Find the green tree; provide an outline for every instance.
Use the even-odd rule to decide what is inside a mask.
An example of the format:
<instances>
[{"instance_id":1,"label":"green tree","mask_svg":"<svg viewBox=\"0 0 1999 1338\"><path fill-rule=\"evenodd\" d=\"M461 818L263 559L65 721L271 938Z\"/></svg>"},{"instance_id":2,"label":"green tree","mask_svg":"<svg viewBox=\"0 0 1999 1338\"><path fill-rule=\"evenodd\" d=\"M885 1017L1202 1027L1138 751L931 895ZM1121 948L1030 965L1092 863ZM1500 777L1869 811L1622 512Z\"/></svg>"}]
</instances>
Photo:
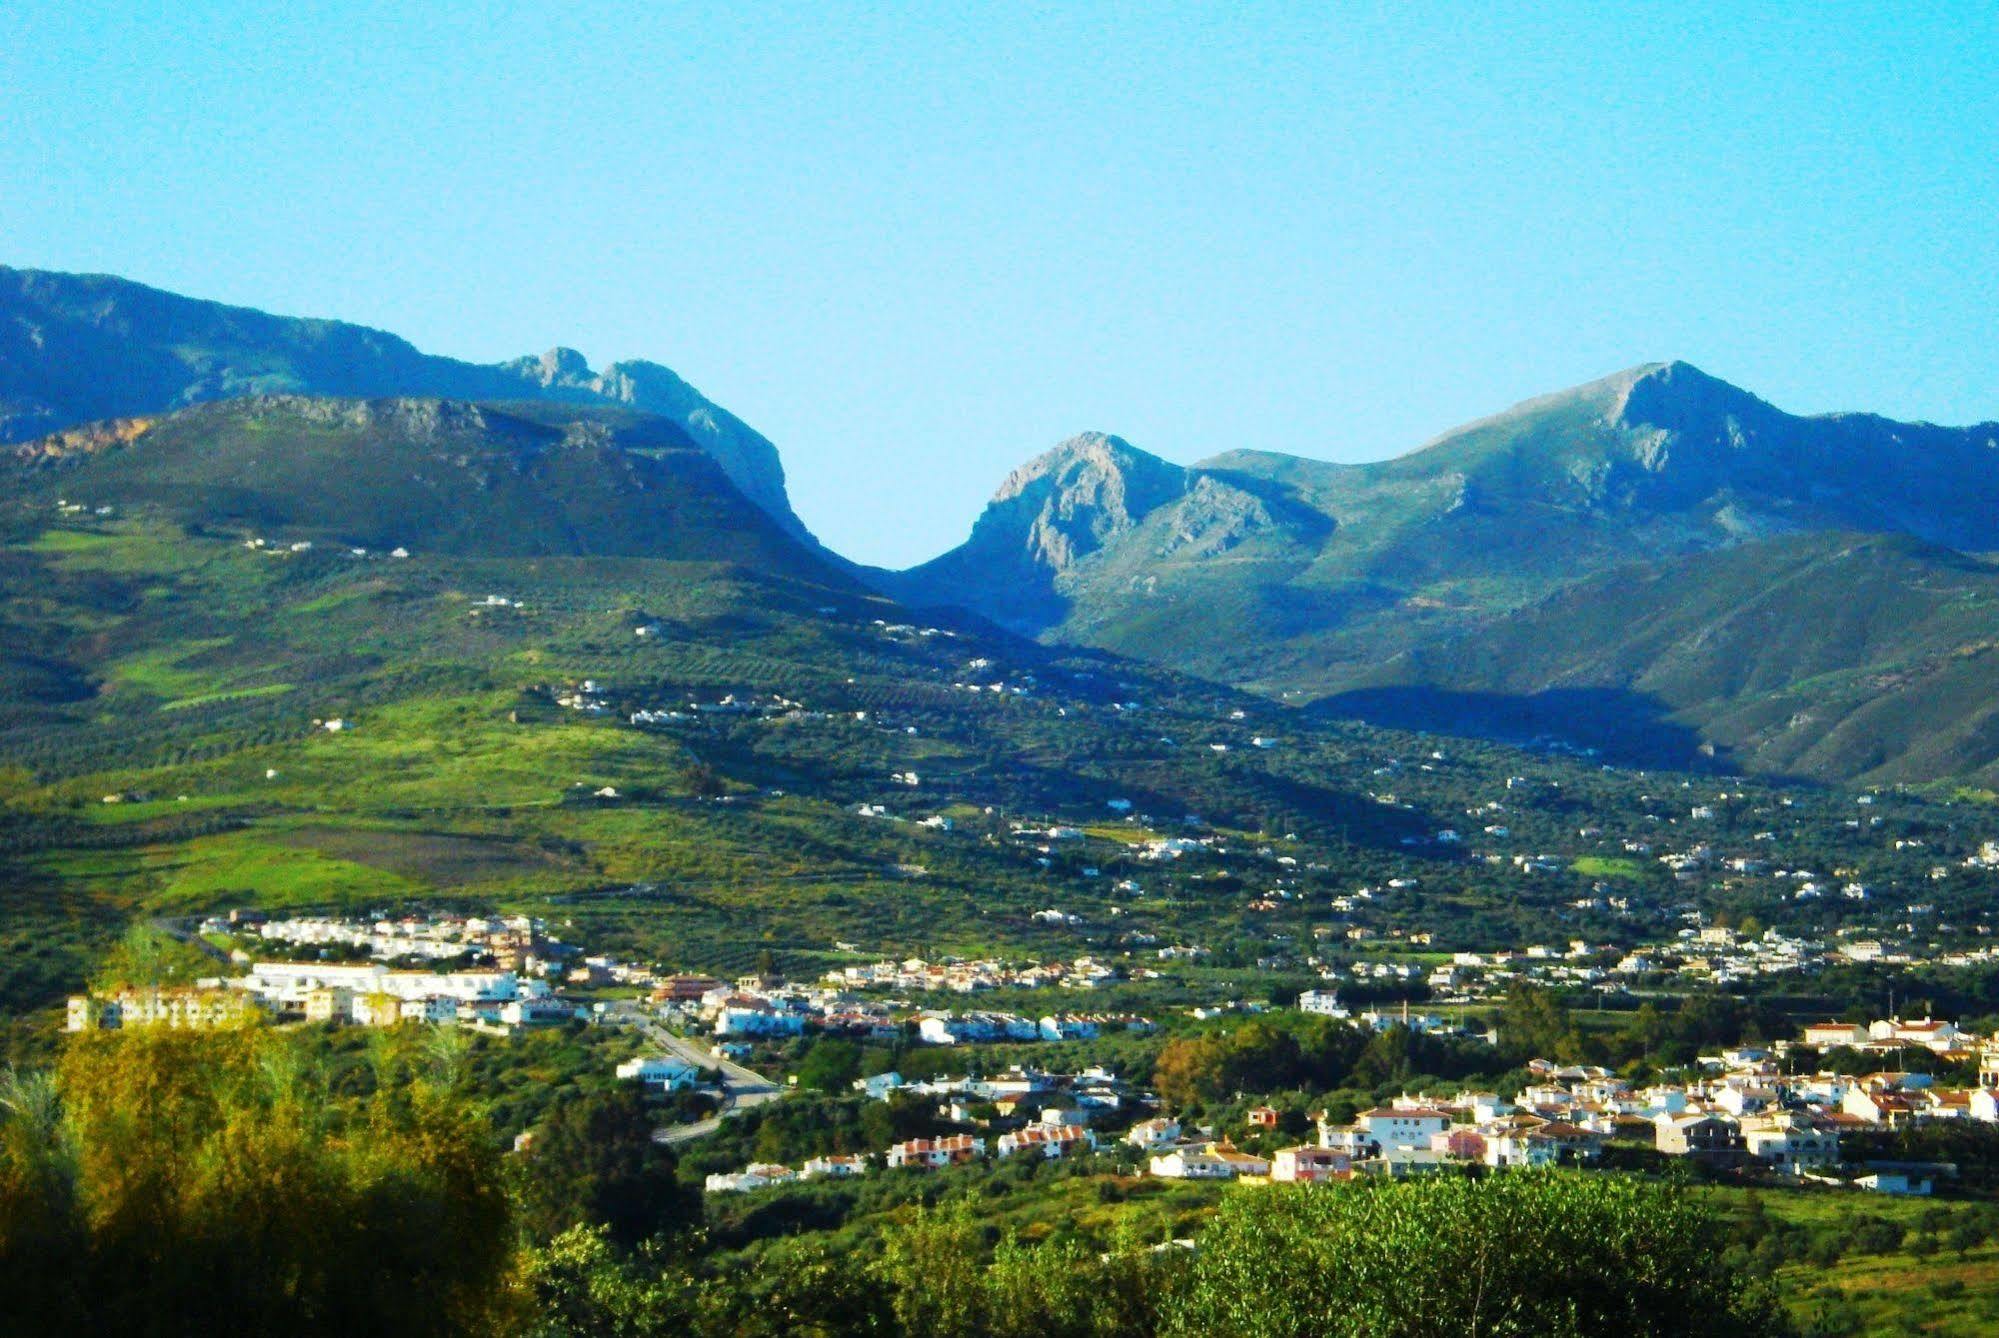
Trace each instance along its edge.
<instances>
[{"instance_id":1,"label":"green tree","mask_svg":"<svg viewBox=\"0 0 1999 1338\"><path fill-rule=\"evenodd\" d=\"M358 1099L336 1099L309 1069L292 1062L289 1038L256 1028L201 1032L141 1028L73 1037L52 1079L11 1080L0 1099L0 1308L17 1332L169 1335L215 1333L450 1335L492 1332L512 1324L510 1209L496 1151L486 1129L455 1096L420 1080Z\"/></svg>"},{"instance_id":2,"label":"green tree","mask_svg":"<svg viewBox=\"0 0 1999 1338\"><path fill-rule=\"evenodd\" d=\"M1161 1257L1128 1231L1117 1232L1107 1251L1066 1235L1030 1245L1009 1231L998 1243L989 1261L984 1261L984 1232L963 1203L941 1211L921 1210L912 1221L889 1232L875 1276L887 1290L896 1332L948 1338L1142 1338L1158 1332L1184 1263L1177 1251Z\"/></svg>"},{"instance_id":3,"label":"green tree","mask_svg":"<svg viewBox=\"0 0 1999 1338\"><path fill-rule=\"evenodd\" d=\"M984 1247L981 1230L965 1202L947 1211L919 1210L911 1221L885 1233L882 1255L876 1266L877 1277L891 1290L893 1316L898 1332L950 1338L954 1335L978 1335L985 1331L986 1303L980 1260Z\"/></svg>"},{"instance_id":4,"label":"green tree","mask_svg":"<svg viewBox=\"0 0 1999 1338\"><path fill-rule=\"evenodd\" d=\"M688 1332L697 1302L693 1283L683 1272L655 1258L631 1255L612 1244L606 1228L577 1225L566 1229L544 1245L530 1248L523 1257L522 1281L532 1300L533 1322L527 1331L531 1338L663 1338Z\"/></svg>"},{"instance_id":5,"label":"green tree","mask_svg":"<svg viewBox=\"0 0 1999 1338\"><path fill-rule=\"evenodd\" d=\"M49 1074L22 1074L10 1068L0 1076L0 1303L10 1315L75 1313L82 1305L78 1289L84 1282L74 1262L86 1248L76 1195L74 1150L63 1126L59 1092Z\"/></svg>"},{"instance_id":6,"label":"green tree","mask_svg":"<svg viewBox=\"0 0 1999 1338\"><path fill-rule=\"evenodd\" d=\"M92 982L93 989L106 994L124 988L155 989L187 984L202 975L214 973L218 962L197 948L145 923L132 925L122 940L107 953Z\"/></svg>"},{"instance_id":7,"label":"green tree","mask_svg":"<svg viewBox=\"0 0 1999 1338\"><path fill-rule=\"evenodd\" d=\"M1171 1314L1173 1332L1255 1334L1269 1338L1469 1334L1582 1338L1586 1335L1772 1335L1790 1332L1780 1308L1723 1264L1721 1239L1706 1211L1683 1193L1601 1173L1541 1173L1322 1187L1278 1187L1230 1196L1206 1230L1188 1287Z\"/></svg>"},{"instance_id":8,"label":"green tree","mask_svg":"<svg viewBox=\"0 0 1999 1338\"><path fill-rule=\"evenodd\" d=\"M1520 1059L1539 1057L1568 1060L1575 1058L1580 1048L1576 1031L1568 1009L1554 991L1530 985L1518 985L1509 991L1501 1010L1498 1025L1500 1043L1510 1056Z\"/></svg>"},{"instance_id":9,"label":"green tree","mask_svg":"<svg viewBox=\"0 0 1999 1338\"><path fill-rule=\"evenodd\" d=\"M1224 1091L1222 1074L1224 1053L1221 1044L1214 1037L1181 1037L1166 1041L1155 1060L1153 1082L1160 1095L1172 1107L1183 1108L1219 1098Z\"/></svg>"},{"instance_id":10,"label":"green tree","mask_svg":"<svg viewBox=\"0 0 1999 1338\"><path fill-rule=\"evenodd\" d=\"M862 1059L861 1047L852 1042L833 1038L821 1038L812 1045L799 1064L796 1074L799 1086L829 1092L845 1092L860 1075Z\"/></svg>"},{"instance_id":11,"label":"green tree","mask_svg":"<svg viewBox=\"0 0 1999 1338\"><path fill-rule=\"evenodd\" d=\"M626 1086L559 1103L534 1133L517 1169L523 1227L536 1239L550 1239L576 1224L605 1227L612 1242L629 1247L647 1238L700 1222L700 1196L677 1179L674 1154L653 1139L653 1121L638 1093Z\"/></svg>"},{"instance_id":12,"label":"green tree","mask_svg":"<svg viewBox=\"0 0 1999 1338\"><path fill-rule=\"evenodd\" d=\"M1984 1242L1985 1232L1978 1222L1967 1217L1963 1217L1951 1226L1946 1238L1948 1246L1960 1259Z\"/></svg>"}]
</instances>

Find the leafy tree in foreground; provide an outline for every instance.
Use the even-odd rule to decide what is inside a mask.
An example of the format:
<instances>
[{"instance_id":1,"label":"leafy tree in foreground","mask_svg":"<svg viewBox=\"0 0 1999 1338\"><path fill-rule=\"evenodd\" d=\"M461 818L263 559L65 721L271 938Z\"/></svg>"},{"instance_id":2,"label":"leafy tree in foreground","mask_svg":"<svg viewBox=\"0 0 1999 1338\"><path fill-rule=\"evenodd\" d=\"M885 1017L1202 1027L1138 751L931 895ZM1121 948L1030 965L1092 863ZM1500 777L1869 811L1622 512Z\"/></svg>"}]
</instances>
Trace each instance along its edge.
<instances>
[{"instance_id":1,"label":"leafy tree in foreground","mask_svg":"<svg viewBox=\"0 0 1999 1338\"><path fill-rule=\"evenodd\" d=\"M1000 1239L989 1261L983 1262L985 1230L963 1202L949 1211L925 1211L887 1234L874 1276L888 1289L896 1332L960 1338L1143 1338L1158 1332L1183 1269L1178 1250L1162 1256L1122 1233L1105 1252L1062 1236L1029 1246L1010 1233Z\"/></svg>"},{"instance_id":2,"label":"leafy tree in foreground","mask_svg":"<svg viewBox=\"0 0 1999 1338\"><path fill-rule=\"evenodd\" d=\"M404 1081L364 1101L340 1102L293 1062L284 1038L261 1030L186 1032L152 1028L74 1037L53 1079L11 1080L0 1110L0 1301L10 1332L95 1335L236 1333L446 1335L499 1332L513 1319L510 1210L492 1142L459 1099L422 1081Z\"/></svg>"},{"instance_id":3,"label":"leafy tree in foreground","mask_svg":"<svg viewBox=\"0 0 1999 1338\"><path fill-rule=\"evenodd\" d=\"M1778 1335L1791 1331L1776 1302L1723 1265L1723 1242L1704 1208L1684 1192L1605 1174L1537 1173L1470 1178L1441 1176L1399 1183L1275 1188L1230 1196L1202 1236L1192 1277L1172 1316L1172 1331L1188 1334L1254 1334L1266 1338L1423 1338L1444 1334L1568 1338L1596 1335Z\"/></svg>"}]
</instances>

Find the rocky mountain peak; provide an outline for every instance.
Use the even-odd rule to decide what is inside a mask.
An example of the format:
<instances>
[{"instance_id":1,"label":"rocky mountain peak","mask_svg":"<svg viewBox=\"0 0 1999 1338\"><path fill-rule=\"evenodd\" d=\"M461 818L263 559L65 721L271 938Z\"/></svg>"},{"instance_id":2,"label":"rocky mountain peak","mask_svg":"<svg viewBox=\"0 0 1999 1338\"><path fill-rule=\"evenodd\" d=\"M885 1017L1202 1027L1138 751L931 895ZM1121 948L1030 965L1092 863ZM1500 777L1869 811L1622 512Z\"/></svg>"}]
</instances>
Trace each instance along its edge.
<instances>
[{"instance_id":1,"label":"rocky mountain peak","mask_svg":"<svg viewBox=\"0 0 1999 1338\"><path fill-rule=\"evenodd\" d=\"M533 376L544 386L575 384L590 379L591 369L585 356L574 349L558 346L544 353L533 364Z\"/></svg>"},{"instance_id":2,"label":"rocky mountain peak","mask_svg":"<svg viewBox=\"0 0 1999 1338\"><path fill-rule=\"evenodd\" d=\"M1636 368L1606 417L1614 426L1711 435L1731 420L1745 426L1764 423L1785 416L1767 402L1682 360Z\"/></svg>"},{"instance_id":3,"label":"rocky mountain peak","mask_svg":"<svg viewBox=\"0 0 1999 1338\"><path fill-rule=\"evenodd\" d=\"M1189 485L1189 472L1108 434L1090 431L1071 438L1007 476L974 529L974 543L1002 545L1025 553L1035 565L1060 573L1119 536L1136 528L1151 511L1183 496Z\"/></svg>"}]
</instances>

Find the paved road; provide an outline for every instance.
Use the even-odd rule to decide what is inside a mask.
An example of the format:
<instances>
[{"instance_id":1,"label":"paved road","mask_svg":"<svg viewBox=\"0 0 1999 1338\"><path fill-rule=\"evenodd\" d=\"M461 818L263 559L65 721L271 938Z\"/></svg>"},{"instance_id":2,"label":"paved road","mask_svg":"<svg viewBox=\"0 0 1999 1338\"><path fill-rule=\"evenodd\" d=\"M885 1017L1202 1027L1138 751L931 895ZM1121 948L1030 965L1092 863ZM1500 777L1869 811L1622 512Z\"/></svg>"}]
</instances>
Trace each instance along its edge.
<instances>
[{"instance_id":1,"label":"paved road","mask_svg":"<svg viewBox=\"0 0 1999 1338\"><path fill-rule=\"evenodd\" d=\"M163 917L153 919L150 923L153 928L181 942L193 946L227 966L230 961L228 954L199 934L199 918L193 917L178 918Z\"/></svg>"},{"instance_id":2,"label":"paved road","mask_svg":"<svg viewBox=\"0 0 1999 1338\"><path fill-rule=\"evenodd\" d=\"M717 1115L700 1121L657 1129L653 1137L659 1142L673 1144L694 1140L716 1132L723 1119L734 1117L785 1094L783 1088L757 1072L720 1056L667 1030L639 1006L629 1004L615 1010L611 1018L620 1024L637 1026L654 1046L700 1067L718 1069L722 1075L721 1106ZM198 917L159 917L150 922L157 930L199 949L227 965L229 955L200 935Z\"/></svg>"},{"instance_id":3,"label":"paved road","mask_svg":"<svg viewBox=\"0 0 1999 1338\"><path fill-rule=\"evenodd\" d=\"M661 1143L678 1144L714 1134L723 1119L732 1118L765 1103L780 1098L785 1090L765 1076L732 1061L720 1058L704 1047L671 1032L648 1015L633 1007L620 1013L620 1020L639 1027L650 1043L668 1053L705 1068L718 1069L722 1076L722 1104L717 1115L700 1121L657 1129L653 1137Z\"/></svg>"}]
</instances>

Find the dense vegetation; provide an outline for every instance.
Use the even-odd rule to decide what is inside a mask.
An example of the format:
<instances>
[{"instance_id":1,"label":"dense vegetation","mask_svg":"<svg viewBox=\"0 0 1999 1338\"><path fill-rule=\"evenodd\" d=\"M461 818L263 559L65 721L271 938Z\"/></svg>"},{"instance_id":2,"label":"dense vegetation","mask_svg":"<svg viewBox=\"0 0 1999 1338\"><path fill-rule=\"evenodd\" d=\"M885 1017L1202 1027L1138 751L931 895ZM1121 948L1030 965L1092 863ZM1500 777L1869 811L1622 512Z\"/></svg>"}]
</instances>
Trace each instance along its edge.
<instances>
[{"instance_id":1,"label":"dense vegetation","mask_svg":"<svg viewBox=\"0 0 1999 1338\"><path fill-rule=\"evenodd\" d=\"M1465 1331L1524 1334L1783 1332L1782 1312L1722 1262L1723 1240L1688 1193L1610 1177L1553 1174L1238 1192L1223 1199L1193 1252L1144 1240L1133 1221L1099 1244L1065 1231L1034 1241L992 1231L963 1198L942 1209L905 1206L857 1260L806 1239L754 1269L731 1266L626 1093L585 1098L552 1111L525 1152L504 1160L474 1115L461 1053L396 1032L373 1040L369 1067L332 1080L283 1034L253 1029L203 1033L145 1031L79 1038L51 1074L12 1074L0 1094L0 1298L17 1332L387 1334L917 1333L943 1335L1220 1333L1409 1335Z\"/></svg>"},{"instance_id":2,"label":"dense vegetation","mask_svg":"<svg viewBox=\"0 0 1999 1338\"><path fill-rule=\"evenodd\" d=\"M422 1053L384 1047L374 1090L362 1097L329 1090L276 1035L257 1031L192 1033L157 1030L79 1039L52 1075L10 1073L0 1106L0 1285L10 1325L31 1324L48 1333L161 1334L169 1333L454 1334L493 1331L511 1314L509 1208L497 1150L484 1127Z\"/></svg>"}]
</instances>

